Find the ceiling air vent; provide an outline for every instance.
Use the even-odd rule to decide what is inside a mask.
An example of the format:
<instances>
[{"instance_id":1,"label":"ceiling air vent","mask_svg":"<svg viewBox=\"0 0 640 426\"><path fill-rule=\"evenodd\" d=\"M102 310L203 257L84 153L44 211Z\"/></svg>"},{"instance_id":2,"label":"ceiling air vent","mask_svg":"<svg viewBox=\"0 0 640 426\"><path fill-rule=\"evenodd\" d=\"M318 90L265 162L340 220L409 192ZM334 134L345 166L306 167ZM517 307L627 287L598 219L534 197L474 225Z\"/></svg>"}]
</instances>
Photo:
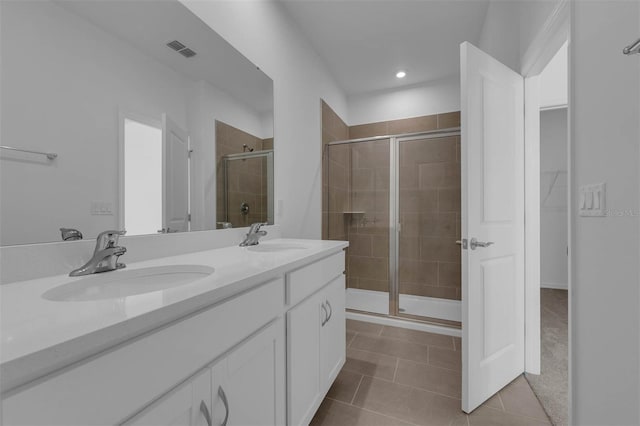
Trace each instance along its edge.
<instances>
[{"instance_id":1,"label":"ceiling air vent","mask_svg":"<svg viewBox=\"0 0 640 426\"><path fill-rule=\"evenodd\" d=\"M196 55L196 52L191 49L186 47L185 45L180 42L176 40L175 40L166 44L167 46L176 51L182 55L187 58L190 58Z\"/></svg>"},{"instance_id":2,"label":"ceiling air vent","mask_svg":"<svg viewBox=\"0 0 640 426\"><path fill-rule=\"evenodd\" d=\"M189 48L186 48L181 50L178 52L187 58L188 58L192 57L196 55L196 52L195 52Z\"/></svg>"}]
</instances>

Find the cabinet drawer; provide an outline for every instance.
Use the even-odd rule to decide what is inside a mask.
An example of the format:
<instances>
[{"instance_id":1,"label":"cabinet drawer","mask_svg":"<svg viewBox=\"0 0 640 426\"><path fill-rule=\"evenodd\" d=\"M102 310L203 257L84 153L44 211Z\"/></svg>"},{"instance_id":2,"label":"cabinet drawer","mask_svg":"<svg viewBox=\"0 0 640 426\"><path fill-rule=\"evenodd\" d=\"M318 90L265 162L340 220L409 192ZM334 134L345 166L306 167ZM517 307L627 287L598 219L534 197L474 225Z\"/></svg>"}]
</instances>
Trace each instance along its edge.
<instances>
[{"instance_id":1,"label":"cabinet drawer","mask_svg":"<svg viewBox=\"0 0 640 426\"><path fill-rule=\"evenodd\" d=\"M41 383L2 400L2 419L4 425L77 425L114 424L119 423L215 359L280 314L283 308L284 284L281 278L262 285L250 291L146 335L131 343L122 345L94 358L81 362L58 374L53 374Z\"/></svg>"},{"instance_id":2,"label":"cabinet drawer","mask_svg":"<svg viewBox=\"0 0 640 426\"><path fill-rule=\"evenodd\" d=\"M288 306L293 306L325 285L343 273L345 268L345 255L343 250L341 252L330 256L286 274L286 283L287 289L286 294Z\"/></svg>"}]
</instances>

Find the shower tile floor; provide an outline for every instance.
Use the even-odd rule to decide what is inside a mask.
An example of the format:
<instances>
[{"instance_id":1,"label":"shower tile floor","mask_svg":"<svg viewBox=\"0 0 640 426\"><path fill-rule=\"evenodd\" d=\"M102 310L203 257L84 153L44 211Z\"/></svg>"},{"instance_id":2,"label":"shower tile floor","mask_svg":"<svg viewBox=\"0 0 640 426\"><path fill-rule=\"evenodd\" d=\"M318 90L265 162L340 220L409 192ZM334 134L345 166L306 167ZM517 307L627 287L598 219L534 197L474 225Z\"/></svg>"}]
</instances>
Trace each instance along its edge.
<instances>
[{"instance_id":1,"label":"shower tile floor","mask_svg":"<svg viewBox=\"0 0 640 426\"><path fill-rule=\"evenodd\" d=\"M503 426L534 425L550 425L549 419L524 377L520 376L468 416L461 411L461 342L459 338L351 320L347 320L347 361L312 421L310 425L337 426L447 425L471 426L480 425Z\"/></svg>"}]
</instances>

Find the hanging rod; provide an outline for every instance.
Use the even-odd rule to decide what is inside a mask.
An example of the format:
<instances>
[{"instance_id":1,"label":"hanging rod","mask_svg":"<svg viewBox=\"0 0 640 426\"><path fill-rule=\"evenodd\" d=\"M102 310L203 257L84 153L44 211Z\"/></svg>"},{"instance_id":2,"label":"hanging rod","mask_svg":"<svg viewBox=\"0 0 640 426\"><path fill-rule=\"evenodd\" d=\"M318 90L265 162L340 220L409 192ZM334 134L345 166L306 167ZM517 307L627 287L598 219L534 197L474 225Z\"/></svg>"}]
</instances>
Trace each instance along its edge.
<instances>
[{"instance_id":1,"label":"hanging rod","mask_svg":"<svg viewBox=\"0 0 640 426\"><path fill-rule=\"evenodd\" d=\"M7 146L0 146L1 149L3 149L22 152L44 155L50 160L57 158L58 154L56 153L43 152L30 150L21 149Z\"/></svg>"},{"instance_id":2,"label":"hanging rod","mask_svg":"<svg viewBox=\"0 0 640 426\"><path fill-rule=\"evenodd\" d=\"M628 55L640 53L640 39L638 39L632 44L628 46L626 46L623 50L624 55Z\"/></svg>"}]
</instances>

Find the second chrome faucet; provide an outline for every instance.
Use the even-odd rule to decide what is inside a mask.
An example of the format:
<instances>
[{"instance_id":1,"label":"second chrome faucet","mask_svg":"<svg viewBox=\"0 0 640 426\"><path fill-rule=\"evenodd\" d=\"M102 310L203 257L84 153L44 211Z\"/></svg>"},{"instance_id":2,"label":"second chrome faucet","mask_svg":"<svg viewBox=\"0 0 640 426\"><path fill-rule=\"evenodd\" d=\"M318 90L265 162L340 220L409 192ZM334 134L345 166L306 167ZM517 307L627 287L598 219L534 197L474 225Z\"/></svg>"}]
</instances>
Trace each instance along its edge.
<instances>
[{"instance_id":1,"label":"second chrome faucet","mask_svg":"<svg viewBox=\"0 0 640 426\"><path fill-rule=\"evenodd\" d=\"M119 237L127 232L125 231L108 230L100 233L96 240L96 244L92 258L86 264L79 268L71 271L70 276L79 276L110 271L123 268L127 265L118 262L118 258L126 252L126 248L117 245Z\"/></svg>"},{"instance_id":2,"label":"second chrome faucet","mask_svg":"<svg viewBox=\"0 0 640 426\"><path fill-rule=\"evenodd\" d=\"M267 235L267 231L261 231L260 228L265 225L269 224L265 222L266 223L253 223L250 227L249 231L246 235L246 237L240 244L241 247L257 245L259 242L260 237Z\"/></svg>"}]
</instances>

